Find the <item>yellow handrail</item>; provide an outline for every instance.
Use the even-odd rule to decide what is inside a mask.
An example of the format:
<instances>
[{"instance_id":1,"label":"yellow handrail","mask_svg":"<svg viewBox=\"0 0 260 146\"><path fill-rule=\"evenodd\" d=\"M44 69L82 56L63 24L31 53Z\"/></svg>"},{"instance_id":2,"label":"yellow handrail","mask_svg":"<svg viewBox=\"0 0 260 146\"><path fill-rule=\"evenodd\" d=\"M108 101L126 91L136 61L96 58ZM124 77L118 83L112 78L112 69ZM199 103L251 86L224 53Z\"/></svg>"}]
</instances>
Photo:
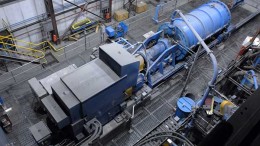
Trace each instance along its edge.
<instances>
[{"instance_id":1,"label":"yellow handrail","mask_svg":"<svg viewBox=\"0 0 260 146\"><path fill-rule=\"evenodd\" d=\"M42 51L34 49L28 48L21 46L11 44L7 43L2 43L4 44L8 44L10 46L16 47L20 49L21 51L23 49L27 51L33 52L37 52L41 55L37 55L40 56L37 58L41 58L45 57L45 53ZM12 51L14 50L6 49L5 47L5 50L9 50ZM20 52L18 51L13 51L16 52Z\"/></svg>"},{"instance_id":2,"label":"yellow handrail","mask_svg":"<svg viewBox=\"0 0 260 146\"><path fill-rule=\"evenodd\" d=\"M36 58L36 59L40 59L44 58L45 54L44 56L40 56L40 57L36 55L22 52L15 51L7 49L0 48L0 50L7 52L9 52L22 55L26 56L30 56Z\"/></svg>"},{"instance_id":3,"label":"yellow handrail","mask_svg":"<svg viewBox=\"0 0 260 146\"><path fill-rule=\"evenodd\" d=\"M21 40L15 39L10 35L6 36L0 36L0 40L7 39L12 40L26 44L30 46L31 48L40 46L41 45L48 44L49 47L56 52L61 50L65 48L63 47L57 49L48 41L44 41L40 43L36 43L28 42ZM48 47L43 47L42 49L44 50L44 49ZM34 48L33 50L35 50Z\"/></svg>"},{"instance_id":4,"label":"yellow handrail","mask_svg":"<svg viewBox=\"0 0 260 146\"><path fill-rule=\"evenodd\" d=\"M27 43L25 44L30 44L30 46L35 45L33 46L37 46L32 43L26 42L21 40L13 39L12 35L7 35L9 36L0 36L0 43L3 44L3 48L0 48L0 50L5 52L17 54L21 55L28 56L32 57L36 59L41 59L45 60L42 62L47 63L47 60L45 58L45 52L41 50L31 49L33 48L26 47L5 42L6 40L3 39L11 40L13 40L11 41L16 40L20 42ZM19 49L19 51L17 50L12 50L5 47L7 46L11 46L17 48L15 49Z\"/></svg>"},{"instance_id":5,"label":"yellow handrail","mask_svg":"<svg viewBox=\"0 0 260 146\"><path fill-rule=\"evenodd\" d=\"M37 60L38 60L42 59L43 61L43 63L47 63L47 60L43 57L45 57L45 53L41 51L39 51L42 55L41 56L33 54L21 52L8 49L0 48L1 51L9 52L21 55L28 56L35 58Z\"/></svg>"}]
</instances>

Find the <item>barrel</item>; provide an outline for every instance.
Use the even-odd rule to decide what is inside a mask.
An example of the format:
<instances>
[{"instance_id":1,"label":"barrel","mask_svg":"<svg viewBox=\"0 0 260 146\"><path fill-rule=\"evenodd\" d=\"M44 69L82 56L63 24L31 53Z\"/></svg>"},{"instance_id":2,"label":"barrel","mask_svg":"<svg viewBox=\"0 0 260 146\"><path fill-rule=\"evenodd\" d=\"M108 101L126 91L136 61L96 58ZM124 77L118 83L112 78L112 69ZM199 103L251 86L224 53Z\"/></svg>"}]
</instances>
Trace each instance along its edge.
<instances>
[{"instance_id":1,"label":"barrel","mask_svg":"<svg viewBox=\"0 0 260 146\"><path fill-rule=\"evenodd\" d=\"M215 34L216 33L229 25L231 20L231 14L229 8L223 2L215 0L214 0L200 6L199 8L195 9L189 13L185 15L187 19L202 38L205 39ZM182 18L178 18L174 20L173 24L176 38L180 41L181 44L189 48L197 44L198 42L197 38L195 36L191 30L187 25Z\"/></svg>"},{"instance_id":2,"label":"barrel","mask_svg":"<svg viewBox=\"0 0 260 146\"><path fill-rule=\"evenodd\" d=\"M191 98L185 97L181 97L177 102L177 109L175 115L176 116L177 116L181 119L185 118L192 112L192 108L195 107L195 103Z\"/></svg>"}]
</instances>

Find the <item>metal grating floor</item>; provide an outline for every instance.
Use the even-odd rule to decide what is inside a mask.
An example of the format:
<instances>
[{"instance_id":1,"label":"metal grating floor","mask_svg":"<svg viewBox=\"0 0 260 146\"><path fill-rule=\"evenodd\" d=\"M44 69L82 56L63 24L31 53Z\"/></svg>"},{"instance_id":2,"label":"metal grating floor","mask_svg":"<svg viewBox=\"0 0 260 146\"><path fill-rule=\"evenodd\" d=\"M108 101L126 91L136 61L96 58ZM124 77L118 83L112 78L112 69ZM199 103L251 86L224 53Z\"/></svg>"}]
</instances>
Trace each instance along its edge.
<instances>
[{"instance_id":1,"label":"metal grating floor","mask_svg":"<svg viewBox=\"0 0 260 146\"><path fill-rule=\"evenodd\" d=\"M170 115L173 113L174 107L176 105L177 99L183 86L181 78L184 72L183 71L176 75L170 80L157 89L153 89L160 93L153 102L142 109L141 114L136 115L133 121L134 123L131 130L131 134L137 133L143 137L148 133L158 126L158 121L163 122L167 117L168 119L157 129L160 131L167 129L175 130L178 123L171 123L174 121ZM242 28L232 36L225 42L214 48L214 53L217 57L219 64L219 69L224 70L235 56L239 50L242 42L247 35L254 35L255 31L258 26L257 22L260 22L260 18L259 16ZM212 70L210 60L206 57L201 58L203 59L198 60L197 65L194 69L192 74L192 78L189 83L187 89L189 92L194 93L197 97L201 96L208 82L211 78ZM232 12L232 23L234 24L242 20L251 14L248 10L238 7L238 11ZM116 138L112 141L112 146L131 145L141 139L141 138L139 137L133 141L125 141L123 144L121 140ZM204 1L201 1L196 3L190 4L186 4L178 8L185 12L189 11ZM147 145L155 145L159 143L151 143ZM136 124L136 121L140 121L140 122ZM123 135L126 137L129 135ZM178 78L175 77L178 76Z\"/></svg>"},{"instance_id":2,"label":"metal grating floor","mask_svg":"<svg viewBox=\"0 0 260 146\"><path fill-rule=\"evenodd\" d=\"M172 119L167 119L172 113L176 104L176 101L179 95L183 85L181 81L184 70L176 75L159 87L154 90L155 99L148 105L136 113L131 130L129 131L122 131L122 134L116 137L109 143L106 145L115 146L132 145L142 138L153 129L166 119L166 127L174 129L175 127L174 123L171 123ZM26 81L0 93L0 96L3 97L7 107L12 107L12 111L8 113L13 123L13 132L7 135L8 138L11 145L20 146L34 146L36 144L29 131L27 128L46 117L37 114L33 111L32 104L34 98ZM237 32L215 50L214 51L218 58L220 68L224 69L231 60L238 50L241 43L247 35L253 35L260 22L260 18L259 16ZM204 88L210 78L211 72L212 72L210 63L206 56L197 62L198 66L194 69L191 81L187 89L197 95L201 95ZM151 17L152 14L135 22L128 35L132 42L144 40L143 34L153 30L155 32L158 26L153 24ZM75 64L80 66L89 60L89 56L90 52L85 52L69 60L67 60L55 66L49 67L36 77L40 78L44 77L54 72L71 64ZM232 22L238 22L250 14L250 12L242 8L238 8L240 9L232 13L233 18ZM207 0L200 0L193 3L187 4L178 8L184 11L182 12L187 12L200 4L205 2ZM168 14L170 14L172 10L170 8ZM182 4L184 1L180 1Z\"/></svg>"}]
</instances>

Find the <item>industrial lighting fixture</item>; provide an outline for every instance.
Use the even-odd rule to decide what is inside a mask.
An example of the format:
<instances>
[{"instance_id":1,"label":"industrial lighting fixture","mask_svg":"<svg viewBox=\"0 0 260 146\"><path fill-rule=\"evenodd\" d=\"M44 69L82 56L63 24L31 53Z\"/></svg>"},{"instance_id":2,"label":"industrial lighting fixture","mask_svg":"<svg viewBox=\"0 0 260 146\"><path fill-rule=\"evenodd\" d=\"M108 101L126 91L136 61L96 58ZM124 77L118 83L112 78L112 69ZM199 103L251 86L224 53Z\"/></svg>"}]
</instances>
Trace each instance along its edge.
<instances>
[{"instance_id":1,"label":"industrial lighting fixture","mask_svg":"<svg viewBox=\"0 0 260 146\"><path fill-rule=\"evenodd\" d=\"M5 112L10 112L12 109L12 107L11 107L7 109L6 108Z\"/></svg>"}]
</instances>

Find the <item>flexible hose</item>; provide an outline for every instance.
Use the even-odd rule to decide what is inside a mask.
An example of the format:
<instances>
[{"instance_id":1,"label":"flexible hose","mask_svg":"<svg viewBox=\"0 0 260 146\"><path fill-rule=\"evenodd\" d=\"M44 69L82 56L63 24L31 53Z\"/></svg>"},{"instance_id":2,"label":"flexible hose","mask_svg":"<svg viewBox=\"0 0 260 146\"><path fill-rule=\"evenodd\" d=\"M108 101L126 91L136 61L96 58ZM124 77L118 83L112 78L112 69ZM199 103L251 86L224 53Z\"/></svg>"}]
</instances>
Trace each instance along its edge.
<instances>
[{"instance_id":1,"label":"flexible hose","mask_svg":"<svg viewBox=\"0 0 260 146\"><path fill-rule=\"evenodd\" d=\"M205 91L201 101L198 105L199 105L200 108L204 103L210 91L210 90L214 85L218 75L218 64L216 58L213 53L205 43L204 41L196 31L190 23L182 13L180 10L176 10L177 13L182 17L184 21L191 30L208 54L210 56L213 67L213 76L210 82L209 83L207 88L206 91Z\"/></svg>"}]
</instances>

